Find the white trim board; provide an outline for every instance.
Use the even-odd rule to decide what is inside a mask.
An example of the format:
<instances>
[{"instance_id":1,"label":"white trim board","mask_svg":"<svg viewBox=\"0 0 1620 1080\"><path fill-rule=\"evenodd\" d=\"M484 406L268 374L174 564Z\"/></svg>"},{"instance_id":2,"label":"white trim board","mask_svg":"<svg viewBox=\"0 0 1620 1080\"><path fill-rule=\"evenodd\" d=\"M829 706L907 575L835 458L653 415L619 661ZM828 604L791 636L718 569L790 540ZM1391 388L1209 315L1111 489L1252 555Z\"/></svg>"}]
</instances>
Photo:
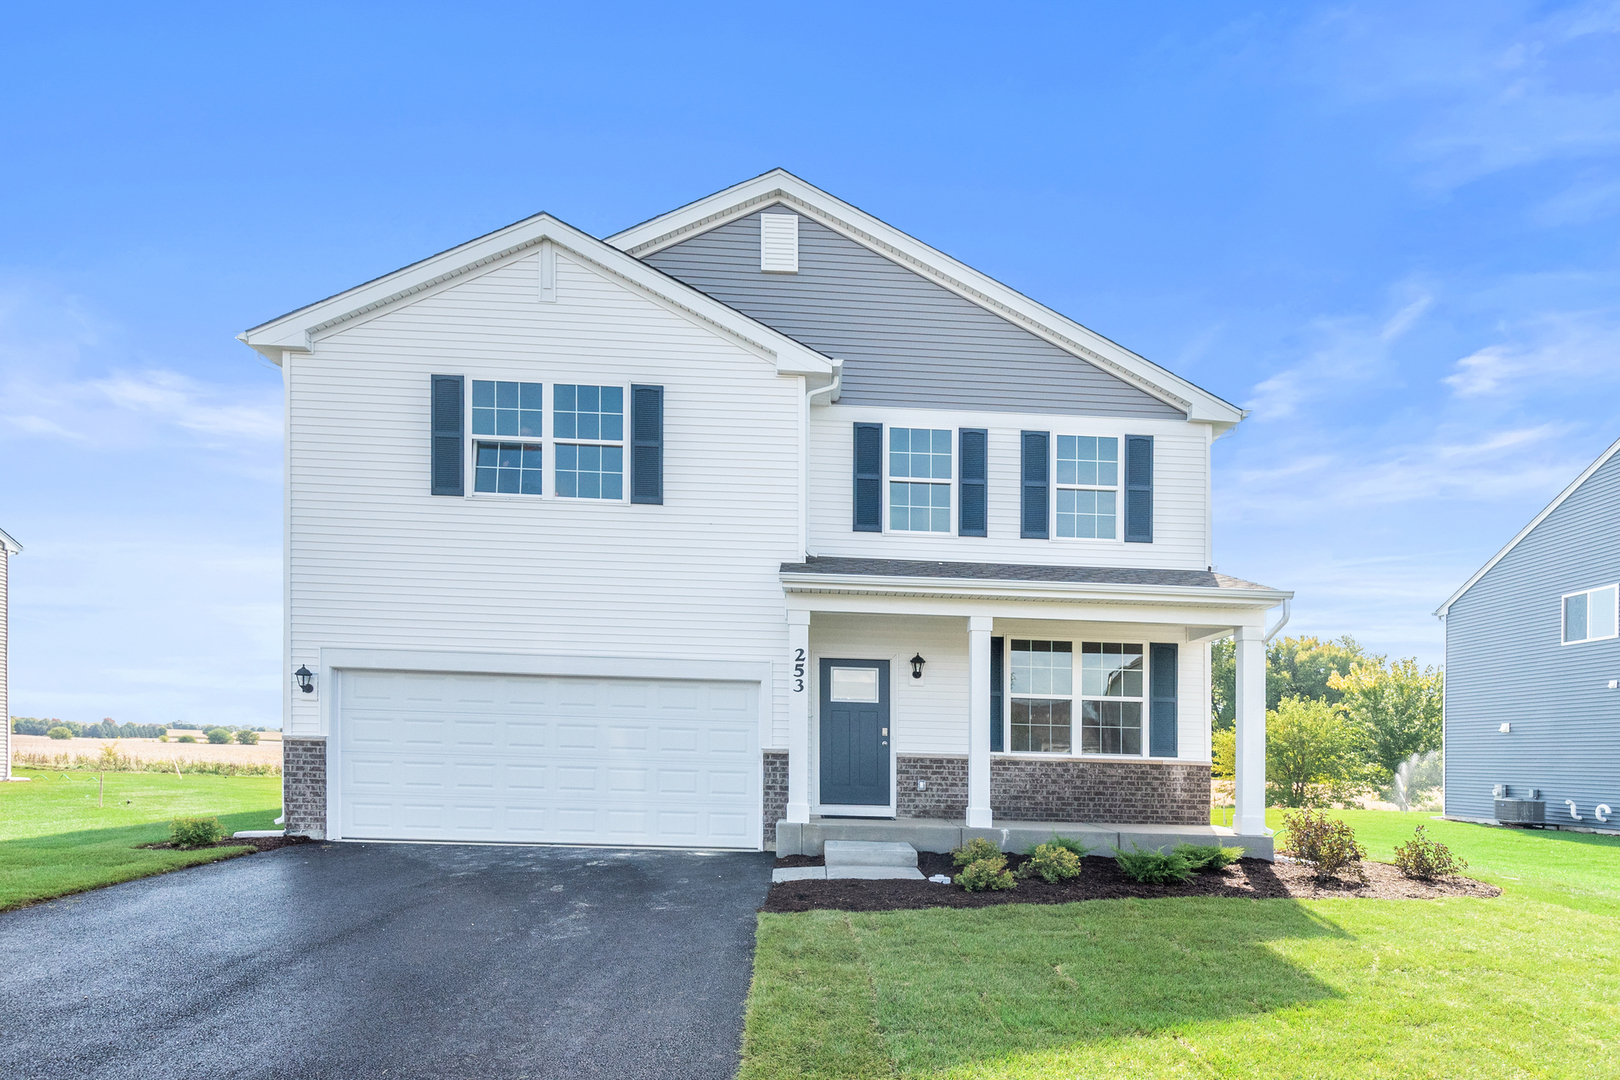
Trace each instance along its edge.
<instances>
[{"instance_id":1,"label":"white trim board","mask_svg":"<svg viewBox=\"0 0 1620 1080\"><path fill-rule=\"evenodd\" d=\"M9 554L17 554L23 551L22 546L9 535L3 531L0 531L0 547L3 547Z\"/></svg>"},{"instance_id":2,"label":"white trim board","mask_svg":"<svg viewBox=\"0 0 1620 1080\"><path fill-rule=\"evenodd\" d=\"M1211 422L1220 432L1232 428L1248 413L1080 324L780 168L775 169L608 237L606 242L639 258L775 203L782 203L827 227L938 284L1186 413L1189 420Z\"/></svg>"},{"instance_id":3,"label":"white trim board","mask_svg":"<svg viewBox=\"0 0 1620 1080\"><path fill-rule=\"evenodd\" d=\"M835 362L822 354L544 212L244 331L236 338L280 365L284 352L312 352L318 335L351 324L384 308L444 286L469 273L514 256L524 256L541 250L547 241L595 270L656 300L682 316L720 334L775 365L779 374L831 377ZM544 302L537 281L535 303Z\"/></svg>"},{"instance_id":4,"label":"white trim board","mask_svg":"<svg viewBox=\"0 0 1620 1080\"><path fill-rule=\"evenodd\" d=\"M1492 569L1531 532L1578 489L1601 467L1620 451L1620 439L1612 444L1484 565L1473 575L1433 613L1444 620L1450 607Z\"/></svg>"}]
</instances>

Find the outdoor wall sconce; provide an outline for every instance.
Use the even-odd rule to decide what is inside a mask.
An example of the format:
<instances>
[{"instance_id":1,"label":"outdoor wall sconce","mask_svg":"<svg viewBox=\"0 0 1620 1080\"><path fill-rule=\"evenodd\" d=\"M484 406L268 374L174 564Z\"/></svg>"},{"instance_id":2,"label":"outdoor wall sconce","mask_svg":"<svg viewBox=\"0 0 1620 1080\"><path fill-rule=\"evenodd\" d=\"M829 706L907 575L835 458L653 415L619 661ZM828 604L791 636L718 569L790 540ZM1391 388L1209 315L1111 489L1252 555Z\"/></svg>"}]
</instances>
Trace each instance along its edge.
<instances>
[{"instance_id":1,"label":"outdoor wall sconce","mask_svg":"<svg viewBox=\"0 0 1620 1080\"><path fill-rule=\"evenodd\" d=\"M910 661L913 669L912 676L915 679L922 679L923 667L926 662L919 652Z\"/></svg>"},{"instance_id":2,"label":"outdoor wall sconce","mask_svg":"<svg viewBox=\"0 0 1620 1080\"><path fill-rule=\"evenodd\" d=\"M307 694L314 692L314 674L305 666L301 665L294 673L301 691Z\"/></svg>"}]
</instances>

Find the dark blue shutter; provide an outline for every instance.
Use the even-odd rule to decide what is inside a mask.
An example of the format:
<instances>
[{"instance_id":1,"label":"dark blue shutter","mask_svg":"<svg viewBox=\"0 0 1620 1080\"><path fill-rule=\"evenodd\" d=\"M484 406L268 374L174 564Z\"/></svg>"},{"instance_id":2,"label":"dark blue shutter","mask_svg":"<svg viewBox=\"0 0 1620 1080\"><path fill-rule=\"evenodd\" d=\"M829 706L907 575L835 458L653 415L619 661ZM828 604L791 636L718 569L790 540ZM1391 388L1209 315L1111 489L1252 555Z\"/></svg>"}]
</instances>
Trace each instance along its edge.
<instances>
[{"instance_id":1,"label":"dark blue shutter","mask_svg":"<svg viewBox=\"0 0 1620 1080\"><path fill-rule=\"evenodd\" d=\"M992 637L990 643L991 721L991 752L1001 752L1004 748L1004 637Z\"/></svg>"},{"instance_id":2,"label":"dark blue shutter","mask_svg":"<svg viewBox=\"0 0 1620 1080\"><path fill-rule=\"evenodd\" d=\"M663 504L662 468L663 430L663 386L632 385L631 448L631 502L641 504Z\"/></svg>"},{"instance_id":3,"label":"dark blue shutter","mask_svg":"<svg viewBox=\"0 0 1620 1080\"><path fill-rule=\"evenodd\" d=\"M1021 538L1049 538L1049 432L1023 431L1021 437Z\"/></svg>"},{"instance_id":4,"label":"dark blue shutter","mask_svg":"<svg viewBox=\"0 0 1620 1080\"><path fill-rule=\"evenodd\" d=\"M960 429L959 434L959 536L987 537L987 429Z\"/></svg>"},{"instance_id":5,"label":"dark blue shutter","mask_svg":"<svg viewBox=\"0 0 1620 1080\"><path fill-rule=\"evenodd\" d=\"M854 448L853 531L882 532L882 425L874 423L854 423Z\"/></svg>"},{"instance_id":6,"label":"dark blue shutter","mask_svg":"<svg viewBox=\"0 0 1620 1080\"><path fill-rule=\"evenodd\" d=\"M464 407L464 375L431 375L431 494L437 496L460 496L464 495L463 437Z\"/></svg>"},{"instance_id":7,"label":"dark blue shutter","mask_svg":"<svg viewBox=\"0 0 1620 1080\"><path fill-rule=\"evenodd\" d=\"M1148 543L1153 542L1153 503L1154 437L1127 435L1125 459L1125 542Z\"/></svg>"},{"instance_id":8,"label":"dark blue shutter","mask_svg":"<svg viewBox=\"0 0 1620 1080\"><path fill-rule=\"evenodd\" d=\"M1178 706L1177 697L1178 675L1178 645L1173 643L1155 643L1150 645L1150 710L1151 728L1149 754L1155 757L1178 757Z\"/></svg>"}]
</instances>

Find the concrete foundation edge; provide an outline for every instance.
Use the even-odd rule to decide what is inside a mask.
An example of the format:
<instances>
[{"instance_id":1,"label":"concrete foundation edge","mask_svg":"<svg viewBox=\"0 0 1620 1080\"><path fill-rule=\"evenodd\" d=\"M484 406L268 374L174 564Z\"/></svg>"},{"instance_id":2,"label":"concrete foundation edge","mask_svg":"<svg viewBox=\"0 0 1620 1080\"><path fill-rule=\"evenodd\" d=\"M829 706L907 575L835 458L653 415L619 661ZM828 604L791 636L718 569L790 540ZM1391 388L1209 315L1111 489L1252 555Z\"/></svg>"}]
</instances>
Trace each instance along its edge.
<instances>
[{"instance_id":1,"label":"concrete foundation edge","mask_svg":"<svg viewBox=\"0 0 1620 1080\"><path fill-rule=\"evenodd\" d=\"M979 836L996 843L1002 851L1021 852L1056 835L1082 840L1093 855L1110 856L1115 848L1165 851L1180 843L1211 844L1243 847L1247 856L1274 862L1275 846L1272 836L1242 836L1217 826L1118 825L1112 824L1013 822L989 828L970 828L961 823L922 819L886 820L850 820L793 823L783 820L776 822L776 855L821 856L827 840L899 841L909 843L920 851L948 852Z\"/></svg>"}]
</instances>

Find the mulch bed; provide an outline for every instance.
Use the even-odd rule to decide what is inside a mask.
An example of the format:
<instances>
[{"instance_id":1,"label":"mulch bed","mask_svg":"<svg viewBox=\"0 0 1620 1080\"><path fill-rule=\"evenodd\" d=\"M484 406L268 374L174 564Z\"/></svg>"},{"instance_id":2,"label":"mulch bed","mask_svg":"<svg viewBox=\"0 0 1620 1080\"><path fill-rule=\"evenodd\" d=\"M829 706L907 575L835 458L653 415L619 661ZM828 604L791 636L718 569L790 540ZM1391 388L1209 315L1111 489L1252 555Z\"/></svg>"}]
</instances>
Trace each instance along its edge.
<instances>
[{"instance_id":1,"label":"mulch bed","mask_svg":"<svg viewBox=\"0 0 1620 1080\"><path fill-rule=\"evenodd\" d=\"M200 850L206 848L251 846L260 852L311 842L309 837L301 836L273 836L264 837L226 838L213 844L185 850ZM175 845L166 842L156 844L140 845L144 848L155 850L176 850Z\"/></svg>"},{"instance_id":2,"label":"mulch bed","mask_svg":"<svg viewBox=\"0 0 1620 1080\"><path fill-rule=\"evenodd\" d=\"M1220 871L1199 874L1183 885L1152 885L1139 883L1126 876L1111 857L1085 857L1081 874L1069 882L1049 884L1037 878L1019 879L1016 889L999 892L967 892L958 886L911 880L794 881L772 885L761 912L798 912L814 910L877 911L939 907L974 908L1013 903L1058 904L1085 900L1193 896L1316 899L1336 898L1419 899L1459 896L1488 898L1500 895L1499 888L1463 877L1426 882L1407 879L1392 865L1365 861L1366 886L1352 880L1317 884L1310 869L1301 865L1245 858ZM958 873L947 854L921 852L917 867L926 876ZM790 856L776 860L778 867L824 865L820 857ZM1028 857L1010 853L1007 865L1016 870Z\"/></svg>"}]
</instances>

